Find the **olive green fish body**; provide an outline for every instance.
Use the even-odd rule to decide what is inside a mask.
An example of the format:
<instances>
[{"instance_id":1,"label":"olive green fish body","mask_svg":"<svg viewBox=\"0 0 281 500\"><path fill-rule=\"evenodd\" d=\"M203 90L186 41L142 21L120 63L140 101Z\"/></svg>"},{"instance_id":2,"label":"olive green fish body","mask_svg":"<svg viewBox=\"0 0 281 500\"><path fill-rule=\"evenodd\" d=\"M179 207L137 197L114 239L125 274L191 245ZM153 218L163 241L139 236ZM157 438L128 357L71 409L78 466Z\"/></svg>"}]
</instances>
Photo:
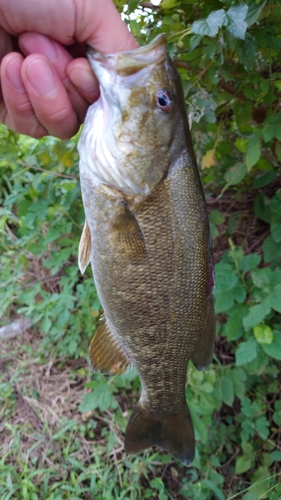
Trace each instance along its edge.
<instances>
[{"instance_id":1,"label":"olive green fish body","mask_svg":"<svg viewBox=\"0 0 281 500\"><path fill-rule=\"evenodd\" d=\"M104 319L90 346L90 357L95 368L107 373L122 373L134 365L141 379L142 389L141 397L132 414L126 431L125 447L128 452L136 452L153 445L160 445L185 464L192 462L194 454L194 438L192 424L185 396L186 369L190 358L198 369L208 366L212 360L214 341L214 318L212 293L213 281L213 271L208 219L204 197L190 139L179 79L167 56L161 63L160 83L153 75L157 85L176 95L177 101L172 124L169 128L163 144L160 132L158 151L148 145L149 153L141 146L132 156L133 169L142 171L141 160L142 155L146 174L142 177L129 172L125 188L111 180L99 183L82 161L81 170L81 184L87 223L80 250L80 267L84 268L90 259L96 285L104 313ZM168 71L168 81L162 81ZM139 90L139 99L144 98Z\"/></svg>"}]
</instances>

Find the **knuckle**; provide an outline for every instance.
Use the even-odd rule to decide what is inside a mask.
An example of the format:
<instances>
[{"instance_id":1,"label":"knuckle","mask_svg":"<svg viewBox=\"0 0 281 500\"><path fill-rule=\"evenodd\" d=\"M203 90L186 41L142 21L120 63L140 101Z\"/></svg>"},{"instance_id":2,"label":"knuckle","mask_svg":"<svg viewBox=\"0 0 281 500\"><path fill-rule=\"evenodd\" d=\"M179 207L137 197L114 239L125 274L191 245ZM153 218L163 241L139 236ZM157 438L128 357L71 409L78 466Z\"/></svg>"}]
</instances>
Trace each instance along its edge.
<instances>
[{"instance_id":1,"label":"knuckle","mask_svg":"<svg viewBox=\"0 0 281 500\"><path fill-rule=\"evenodd\" d=\"M68 109L66 107L58 109L50 114L50 112L44 121L46 127L50 132L51 134L56 136L63 140L66 140L70 138L77 132L78 128L77 118L73 111Z\"/></svg>"},{"instance_id":2,"label":"knuckle","mask_svg":"<svg viewBox=\"0 0 281 500\"><path fill-rule=\"evenodd\" d=\"M48 113L47 120L52 123L55 124L62 124L66 123L67 124L69 122L70 114L69 110L65 107L54 110L50 113L49 111Z\"/></svg>"}]
</instances>

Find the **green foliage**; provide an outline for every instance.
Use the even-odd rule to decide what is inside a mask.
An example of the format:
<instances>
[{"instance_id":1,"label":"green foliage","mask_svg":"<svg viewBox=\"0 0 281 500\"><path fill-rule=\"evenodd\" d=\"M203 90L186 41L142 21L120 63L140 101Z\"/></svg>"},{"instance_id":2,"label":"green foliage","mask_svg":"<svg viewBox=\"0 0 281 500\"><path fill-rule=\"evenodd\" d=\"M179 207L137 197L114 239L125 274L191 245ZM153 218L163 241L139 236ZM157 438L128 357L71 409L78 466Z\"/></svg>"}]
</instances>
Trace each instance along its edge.
<instances>
[{"instance_id":1,"label":"green foliage","mask_svg":"<svg viewBox=\"0 0 281 500\"><path fill-rule=\"evenodd\" d=\"M215 306L217 315L217 356L208 371L200 372L189 366L186 393L193 419L197 444L196 459L191 468L184 469L162 453L147 452L141 457L121 457L112 462L108 457L119 445L116 427L124 433L128 411L122 412L120 398L129 398L130 408L138 396L140 387L134 371L124 376L109 379L100 374L94 374L79 408L81 413L94 412L95 418L82 428L77 429L77 421L64 421L52 439L64 450L65 460L57 471L40 470L20 452L19 437L23 431L20 425L8 427L14 446L0 459L0 498L43 498L47 500L86 498L86 493L98 499L178 498L178 494L196 500L266 499L277 500L281 497L280 462L281 399L280 394L281 330L281 196L279 167L281 159L281 115L279 106L281 87L281 0L261 0L193 2L189 0L162 0L160 7L138 0L114 0L133 33L142 44L162 32L167 33L169 51L180 71L202 180L207 196L214 194L222 200L235 199L237 203L249 192L253 196L257 229L267 227L267 236L250 251L244 241L235 242L242 214L218 207L211 209L210 222L215 250L223 237L229 243L216 266ZM18 136L2 127L0 131L0 255L1 283L0 319L4 324L14 315L25 314L45 336L38 353L59 357L85 357L90 338L98 325L100 306L90 269L82 277L77 268L77 248L84 220L78 177L77 137L65 144L49 137L40 141ZM16 409L12 384L20 374L15 372L15 379L9 382L0 379L1 404L7 403L6 415L9 419ZM93 452L87 464L75 458L82 436L93 440ZM101 440L96 442L96 424L101 418L106 421ZM165 475L168 466L174 482L167 482ZM170 491L170 484L177 484L177 493Z\"/></svg>"},{"instance_id":2,"label":"green foliage","mask_svg":"<svg viewBox=\"0 0 281 500\"><path fill-rule=\"evenodd\" d=\"M87 350L87 341L95 330L97 319L99 315L100 305L90 271L82 278L77 266L77 255L79 239L83 225L83 213L78 176L78 162L75 139L66 143L49 138L43 139L39 142L29 138L21 138L1 128L1 142L7 141L9 153L8 157L3 152L0 161L1 196L3 200L0 216L0 228L1 276L1 291L0 316L8 317L17 301L17 312L31 318L33 323L40 325L40 329L46 334L46 340L57 346L59 355L69 354L77 357L85 354ZM15 151L12 156L12 145Z\"/></svg>"},{"instance_id":3,"label":"green foliage","mask_svg":"<svg viewBox=\"0 0 281 500\"><path fill-rule=\"evenodd\" d=\"M279 175L278 169L281 158L281 140L280 112L277 104L280 99L281 85L280 59L281 45L280 30L281 8L280 1L257 1L237 2L229 0L210 2L193 2L181 0L174 2L161 2L159 9L140 8L132 13L138 3L141 8L142 2L129 3L125 14L133 33L143 41L150 39L160 32L167 33L170 53L178 65L181 74L192 127L192 133L197 151L197 157L203 168L203 181L207 184L214 183L221 186L222 192L229 186L237 186L238 190L243 188L240 182L244 181L244 186L253 183L256 188L266 185Z\"/></svg>"},{"instance_id":4,"label":"green foliage","mask_svg":"<svg viewBox=\"0 0 281 500\"><path fill-rule=\"evenodd\" d=\"M244 39L245 37L247 26L246 18L248 11L248 7L245 3L240 5L233 6L226 10L222 9L213 11L209 14L207 18L202 20L193 22L190 32L201 36L207 35L206 36L212 37L218 34L220 28L226 26L230 34L237 38Z\"/></svg>"}]
</instances>

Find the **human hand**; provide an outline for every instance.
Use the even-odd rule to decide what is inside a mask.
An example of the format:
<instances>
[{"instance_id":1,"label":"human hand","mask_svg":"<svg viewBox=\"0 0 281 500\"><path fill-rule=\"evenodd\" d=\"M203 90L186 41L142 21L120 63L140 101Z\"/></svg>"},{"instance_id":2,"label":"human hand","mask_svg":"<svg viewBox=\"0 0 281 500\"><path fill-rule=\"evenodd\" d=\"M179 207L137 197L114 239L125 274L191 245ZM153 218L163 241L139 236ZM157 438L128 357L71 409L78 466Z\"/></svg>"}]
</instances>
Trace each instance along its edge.
<instances>
[{"instance_id":1,"label":"human hand","mask_svg":"<svg viewBox=\"0 0 281 500\"><path fill-rule=\"evenodd\" d=\"M84 119L88 106L98 98L99 92L98 84L85 57L85 43L104 53L112 53L136 48L138 44L127 28L111 0L47 0L0 0L0 76L2 91L0 98L0 121L13 130L37 138L50 134L66 140L76 133Z\"/></svg>"}]
</instances>

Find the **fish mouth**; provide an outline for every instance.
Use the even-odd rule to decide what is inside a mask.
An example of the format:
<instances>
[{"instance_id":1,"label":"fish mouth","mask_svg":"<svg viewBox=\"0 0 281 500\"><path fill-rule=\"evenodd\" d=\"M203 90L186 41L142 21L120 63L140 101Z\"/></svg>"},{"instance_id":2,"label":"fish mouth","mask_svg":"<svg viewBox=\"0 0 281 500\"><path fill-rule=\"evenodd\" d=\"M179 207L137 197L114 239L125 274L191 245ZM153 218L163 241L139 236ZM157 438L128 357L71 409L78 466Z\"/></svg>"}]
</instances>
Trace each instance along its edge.
<instances>
[{"instance_id":1,"label":"fish mouth","mask_svg":"<svg viewBox=\"0 0 281 500\"><path fill-rule=\"evenodd\" d=\"M96 51L90 46L85 47L88 59L92 68L96 72L98 64L104 68L110 71L113 71L121 76L129 76L138 72L151 64L156 65L161 63L166 57L166 48L167 40L165 34L160 34L148 44L133 50L112 54L104 55Z\"/></svg>"}]
</instances>

